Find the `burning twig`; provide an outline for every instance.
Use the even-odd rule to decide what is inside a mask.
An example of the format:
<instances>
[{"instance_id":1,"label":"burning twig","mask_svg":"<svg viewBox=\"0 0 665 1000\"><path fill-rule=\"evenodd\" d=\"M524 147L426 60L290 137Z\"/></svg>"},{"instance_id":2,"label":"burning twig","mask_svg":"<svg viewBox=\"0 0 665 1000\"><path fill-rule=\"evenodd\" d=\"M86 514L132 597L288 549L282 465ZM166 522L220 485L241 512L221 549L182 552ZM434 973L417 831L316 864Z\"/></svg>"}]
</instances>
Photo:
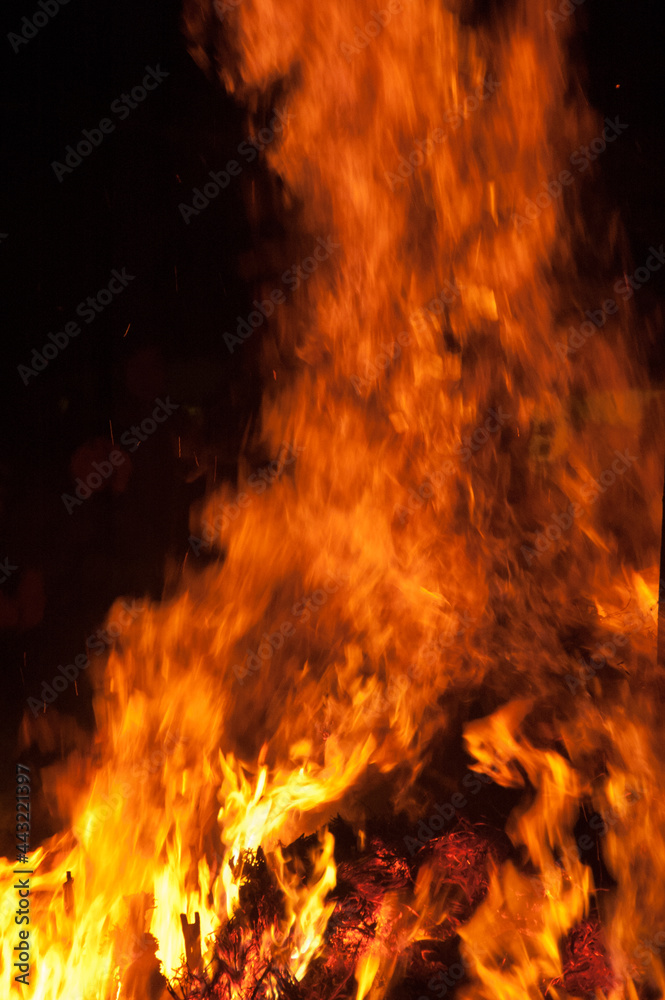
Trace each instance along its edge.
<instances>
[{"instance_id":1,"label":"burning twig","mask_svg":"<svg viewBox=\"0 0 665 1000\"><path fill-rule=\"evenodd\" d=\"M202 961L200 930L200 914L196 912L193 924L188 923L187 914L181 914L180 917L186 953L186 963L190 970L195 973L200 969Z\"/></svg>"},{"instance_id":2,"label":"burning twig","mask_svg":"<svg viewBox=\"0 0 665 1000\"><path fill-rule=\"evenodd\" d=\"M63 886L64 906L67 916L71 918L74 916L75 905L73 887L74 880L72 879L71 871L67 871L66 875L67 877Z\"/></svg>"}]
</instances>

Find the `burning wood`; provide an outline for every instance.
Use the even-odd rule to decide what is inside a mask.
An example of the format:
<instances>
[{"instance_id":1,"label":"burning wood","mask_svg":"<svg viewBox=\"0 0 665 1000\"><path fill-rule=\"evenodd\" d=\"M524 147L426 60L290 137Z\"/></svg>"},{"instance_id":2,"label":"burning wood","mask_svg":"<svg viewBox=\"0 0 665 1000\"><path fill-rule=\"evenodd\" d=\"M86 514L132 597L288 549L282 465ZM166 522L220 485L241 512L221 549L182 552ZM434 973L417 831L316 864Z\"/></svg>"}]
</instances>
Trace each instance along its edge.
<instances>
[{"instance_id":1,"label":"burning wood","mask_svg":"<svg viewBox=\"0 0 665 1000\"><path fill-rule=\"evenodd\" d=\"M573 996L594 997L600 992L608 996L617 985L610 962L602 929L598 921L585 921L570 932L565 942L563 986Z\"/></svg>"},{"instance_id":2,"label":"burning wood","mask_svg":"<svg viewBox=\"0 0 665 1000\"><path fill-rule=\"evenodd\" d=\"M237 997L297 1000L335 1000L356 995L354 975L361 959L378 943L387 951L397 952L401 996L413 1000L430 991L437 997L461 987L473 965L463 957L456 928L465 923L487 894L492 867L507 858L506 840L486 826L476 829L464 822L458 828L424 846L415 862L407 859L401 838L390 845L375 836L364 851L346 851L354 856L337 861L338 883L331 897L335 905L326 930L324 949L299 983L272 952L265 950L265 934L274 936L283 921L285 906L262 852L240 859L246 880L241 891L241 906L232 920L215 939L213 960L205 970L195 970L187 961L169 989L175 1000L232 1000ZM599 922L586 920L572 929L562 944L563 974L559 979L541 983L541 994L546 997L555 986L564 986L570 994L587 998L611 991L615 982ZM433 923L432 901L445 899L445 910ZM306 844L302 839L289 850L306 857ZM342 841L349 840L344 825L338 818L335 828ZM424 920L416 908L430 903L430 912ZM418 892L426 882L427 893Z\"/></svg>"},{"instance_id":3,"label":"burning wood","mask_svg":"<svg viewBox=\"0 0 665 1000\"><path fill-rule=\"evenodd\" d=\"M194 922L190 925L185 914L180 915L183 936L185 943L185 958L188 969L195 974L200 970L201 960L200 916L196 912Z\"/></svg>"}]
</instances>

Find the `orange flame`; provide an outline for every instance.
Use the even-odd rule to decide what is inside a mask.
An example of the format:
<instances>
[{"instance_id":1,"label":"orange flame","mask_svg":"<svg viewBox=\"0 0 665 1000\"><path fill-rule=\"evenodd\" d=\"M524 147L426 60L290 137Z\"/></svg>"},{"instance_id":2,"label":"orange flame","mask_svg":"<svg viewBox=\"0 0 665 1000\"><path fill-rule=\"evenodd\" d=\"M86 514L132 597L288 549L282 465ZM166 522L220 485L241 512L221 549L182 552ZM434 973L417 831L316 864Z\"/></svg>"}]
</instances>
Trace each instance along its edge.
<instances>
[{"instance_id":1,"label":"orange flame","mask_svg":"<svg viewBox=\"0 0 665 1000\"><path fill-rule=\"evenodd\" d=\"M32 854L31 995L37 1000L129 996L132 971L155 937L164 973L172 977L185 954L180 915L200 920L204 964L213 961L212 933L238 911L248 858L261 849L285 900L284 916L259 945L300 982L324 947L335 879L334 840L326 824L338 810L364 834L367 795L390 779L391 811L420 815L433 741L445 739L453 704L460 705L476 769L525 794L506 826L516 857L493 864L487 897L459 931L468 977L459 990L468 998L534 996L562 976L561 940L595 906L602 910L620 995L635 995L634 979L663 987L663 966L656 949L633 957L665 922L665 847L659 793L658 713L646 694L655 683L654 638L643 627L622 631L620 614L650 615L656 600L662 420L660 397L649 390L629 335L635 320L622 301L599 334L569 343L570 328L609 297L602 279L578 276L577 254L592 251L578 207L583 178L570 157L603 128L580 98L563 54L566 25L554 32L536 0L516 3L499 24L470 21L435 0L402 0L377 20L368 1L239 0L215 6L193 1L185 9L191 53L206 70L216 40L219 76L243 104L302 236L290 269L263 281L262 301L279 291L264 354L267 377L260 432L240 464L241 511L232 523L217 514L224 487L192 521L226 552L223 566L185 574L180 596L147 609L112 653L94 699L103 758L96 768L80 750L44 775L44 788L66 829ZM431 874L422 872L409 918L398 920L390 893L380 904L373 943L358 955L354 986L358 1000L382 998L405 970L395 956L446 918L446 901L430 899ZM583 804L617 812L600 848L617 885L607 902L597 900L590 867L580 860L573 829ZM260 451L279 456L287 442L299 457L252 496L251 457ZM318 834L309 874L285 861L284 846L304 834ZM261 141L262 117L279 89L282 128L273 142ZM10 861L2 864L2 910L10 919L17 903ZM11 934L3 944L1 977L7 996L15 991ZM75 913L61 890L68 870L74 878ZM484 704L480 720L467 715L474 698Z\"/></svg>"}]
</instances>

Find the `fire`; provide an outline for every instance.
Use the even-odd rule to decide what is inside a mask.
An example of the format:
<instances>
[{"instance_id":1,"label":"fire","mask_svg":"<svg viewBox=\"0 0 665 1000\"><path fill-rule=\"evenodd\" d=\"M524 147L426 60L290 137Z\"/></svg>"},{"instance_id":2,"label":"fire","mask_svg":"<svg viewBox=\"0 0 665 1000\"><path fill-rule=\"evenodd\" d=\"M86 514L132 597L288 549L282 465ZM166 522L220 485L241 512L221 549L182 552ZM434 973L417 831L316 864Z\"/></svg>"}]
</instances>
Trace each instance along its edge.
<instances>
[{"instance_id":1,"label":"fire","mask_svg":"<svg viewBox=\"0 0 665 1000\"><path fill-rule=\"evenodd\" d=\"M637 982L665 991L665 974L654 934L665 926L665 821L658 794L664 768L655 691L655 615L660 512L662 408L640 365L633 315L623 303L596 336L571 349L568 330L610 297L601 278L578 275L579 247L592 254L578 206L584 178L564 165L601 127L579 94L564 56L566 24L554 32L536 0L516 3L500 22L471 21L433 0L400 0L379 16L367 0L339 0L323 6L296 0L240 0L215 7L192 0L184 11L191 52L204 69L216 42L221 79L246 108L267 164L284 186L284 214L297 221L288 273L269 251L259 301L271 303L261 428L240 462L236 497L245 497L233 521L217 515L233 495L225 485L193 517L192 528L225 552L224 564L198 572L185 568L180 596L151 606L132 624L97 677L98 760L81 745L42 778L64 831L31 854L31 994L35 999L139 997L149 972L160 990L175 977L186 955L197 986L226 975L223 997L282 996L282 983L303 984L327 961L348 996L378 1000L397 987L422 943L459 935L462 997L510 1000L566 988L565 946L593 937L591 918L603 924L611 996L635 996ZM374 813L420 819L453 746L458 721L475 770L523 796L507 820L505 853L483 852L482 894L470 893L445 852L428 853L417 872L366 834ZM390 889L367 889L355 930L334 925L339 875L332 821L338 812L354 829L358 857L379 868ZM601 895L574 831L582 813L612 814L598 847L617 887ZM2 866L2 906L8 927L15 909L13 861ZM282 132L264 142L260 127L279 88ZM267 457L277 464L270 486L252 495L253 471ZM5 996L15 992L9 933L1 956ZM24 724L22 742L53 738L48 712L36 727ZM214 935L225 926L228 948L222 956Z\"/></svg>"}]
</instances>

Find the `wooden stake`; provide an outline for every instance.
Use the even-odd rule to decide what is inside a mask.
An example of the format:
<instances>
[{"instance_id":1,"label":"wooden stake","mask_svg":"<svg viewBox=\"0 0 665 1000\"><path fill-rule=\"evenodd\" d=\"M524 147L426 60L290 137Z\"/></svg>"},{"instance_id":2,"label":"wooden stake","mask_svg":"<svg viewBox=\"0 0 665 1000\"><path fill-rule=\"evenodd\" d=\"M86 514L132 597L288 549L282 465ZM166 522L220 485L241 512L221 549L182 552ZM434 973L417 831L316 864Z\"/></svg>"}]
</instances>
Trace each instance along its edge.
<instances>
[{"instance_id":1,"label":"wooden stake","mask_svg":"<svg viewBox=\"0 0 665 1000\"><path fill-rule=\"evenodd\" d=\"M73 879L70 871L67 871L66 876L66 881L63 885L64 906L65 912L69 917L73 917L74 913L74 905Z\"/></svg>"},{"instance_id":2,"label":"wooden stake","mask_svg":"<svg viewBox=\"0 0 665 1000\"><path fill-rule=\"evenodd\" d=\"M182 929L185 946L187 964L191 972L196 972L200 970L202 960L200 930L200 915L196 911L194 922L190 925L185 914L180 915Z\"/></svg>"}]
</instances>

